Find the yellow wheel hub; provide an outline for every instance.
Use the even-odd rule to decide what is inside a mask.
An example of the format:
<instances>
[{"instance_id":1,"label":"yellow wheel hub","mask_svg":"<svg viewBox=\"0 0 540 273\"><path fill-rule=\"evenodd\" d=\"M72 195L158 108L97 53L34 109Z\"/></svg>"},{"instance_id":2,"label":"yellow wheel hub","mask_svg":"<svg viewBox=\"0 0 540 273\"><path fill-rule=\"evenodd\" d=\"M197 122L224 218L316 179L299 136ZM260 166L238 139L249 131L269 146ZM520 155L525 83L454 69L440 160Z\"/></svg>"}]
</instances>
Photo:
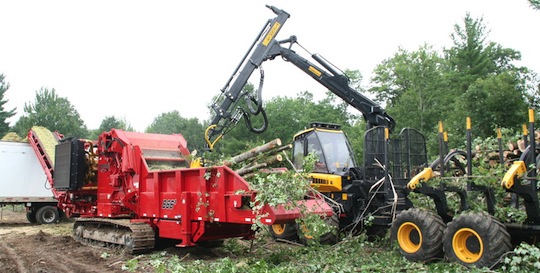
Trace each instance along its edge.
<instances>
[{"instance_id":1,"label":"yellow wheel hub","mask_svg":"<svg viewBox=\"0 0 540 273\"><path fill-rule=\"evenodd\" d=\"M314 237L311 235L309 234L311 233L308 228L305 224L301 224L301 226L302 234L305 239L312 240Z\"/></svg>"},{"instance_id":2,"label":"yellow wheel hub","mask_svg":"<svg viewBox=\"0 0 540 273\"><path fill-rule=\"evenodd\" d=\"M475 231L469 228L462 228L457 231L454 235L452 240L452 244L453 250L457 258L463 262L468 263L473 263L478 261L482 257L483 251L483 243L479 234Z\"/></svg>"},{"instance_id":3,"label":"yellow wheel hub","mask_svg":"<svg viewBox=\"0 0 540 273\"><path fill-rule=\"evenodd\" d=\"M285 224L273 224L272 227L272 231L277 235L281 235L285 232L285 228L286 228Z\"/></svg>"},{"instance_id":4,"label":"yellow wheel hub","mask_svg":"<svg viewBox=\"0 0 540 273\"><path fill-rule=\"evenodd\" d=\"M401 249L407 253L414 253L421 249L422 241L422 234L418 226L411 222L404 222L399 228L397 234L397 240L399 245Z\"/></svg>"}]
</instances>

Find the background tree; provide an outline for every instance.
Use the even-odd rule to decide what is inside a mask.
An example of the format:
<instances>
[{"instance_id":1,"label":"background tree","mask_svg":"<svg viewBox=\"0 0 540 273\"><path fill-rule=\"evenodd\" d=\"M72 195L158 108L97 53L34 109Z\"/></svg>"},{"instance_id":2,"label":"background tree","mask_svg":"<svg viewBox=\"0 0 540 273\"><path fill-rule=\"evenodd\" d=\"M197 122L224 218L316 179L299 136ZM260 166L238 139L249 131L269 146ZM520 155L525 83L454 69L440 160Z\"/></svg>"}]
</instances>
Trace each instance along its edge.
<instances>
[{"instance_id":1,"label":"background tree","mask_svg":"<svg viewBox=\"0 0 540 273\"><path fill-rule=\"evenodd\" d=\"M5 83L5 78L3 74L0 74L0 136L4 136L5 134L9 132L9 125L6 121L6 119L10 118L16 114L15 109L16 111L16 107L10 110L5 110L5 104L9 101L4 99L5 93L9 88L9 83Z\"/></svg>"},{"instance_id":2,"label":"background tree","mask_svg":"<svg viewBox=\"0 0 540 273\"><path fill-rule=\"evenodd\" d=\"M531 6L532 7L537 10L540 10L540 0L528 0Z\"/></svg>"},{"instance_id":3,"label":"background tree","mask_svg":"<svg viewBox=\"0 0 540 273\"><path fill-rule=\"evenodd\" d=\"M192 118L188 119L181 116L177 110L174 111L163 113L156 117L150 126L145 129L146 133L175 134L182 134L188 144L188 148L191 152L193 150L204 151L204 129L197 118Z\"/></svg>"},{"instance_id":4,"label":"background tree","mask_svg":"<svg viewBox=\"0 0 540 273\"><path fill-rule=\"evenodd\" d=\"M401 49L392 57L385 60L375 68L370 90L374 93L377 101L386 106L386 111L396 119L398 128L407 127L416 128L427 136L430 153L435 153L437 148L436 140L437 124L440 119L449 133L458 137L450 138L450 145L455 147L463 144L461 136L464 135L466 117L470 115L478 130L474 134L483 138L493 135L493 128L510 126L516 129L525 116L523 108L537 100L532 88L535 76L525 68L513 66L514 61L520 60L520 52L509 48L505 48L495 42L487 42L487 31L482 19L473 19L467 12L462 25L458 24L454 26L455 32L451 34L453 45L444 51L443 57L429 46L425 45L412 52ZM511 117L503 120L503 116Z\"/></svg>"},{"instance_id":5,"label":"background tree","mask_svg":"<svg viewBox=\"0 0 540 273\"><path fill-rule=\"evenodd\" d=\"M524 72L525 73L521 73L521 79L523 84L523 88L525 91L525 97L528 105L536 110L535 112L540 111L540 78L536 72L526 69L528 68L523 68Z\"/></svg>"},{"instance_id":6,"label":"background tree","mask_svg":"<svg viewBox=\"0 0 540 273\"><path fill-rule=\"evenodd\" d=\"M36 94L35 99L33 103L25 103L24 108L24 113L16 123L14 128L17 133L22 136L26 135L29 129L33 126L42 126L52 131L57 131L67 137L88 138L88 131L79 114L67 98L58 96L54 88L50 90L46 88L41 88Z\"/></svg>"},{"instance_id":7,"label":"background tree","mask_svg":"<svg viewBox=\"0 0 540 273\"><path fill-rule=\"evenodd\" d=\"M447 117L447 124L450 131L459 136L464 135L466 117L471 116L474 125L480 130L474 132L479 137L484 138L494 136L494 128L503 126L512 129L517 129L526 116L526 80L527 69L514 66L512 62L520 60L521 54L517 51L509 48L505 48L494 42L487 42L487 31L482 19L474 19L467 13L461 26L457 24L453 27L456 32L452 34L453 46L445 50L445 57L448 63L447 77L449 93L460 103L455 103L453 113Z\"/></svg>"},{"instance_id":8,"label":"background tree","mask_svg":"<svg viewBox=\"0 0 540 273\"><path fill-rule=\"evenodd\" d=\"M375 68L374 75L371 80L372 86L369 91L375 93L377 101L386 106L387 112L397 120L397 132L400 128L411 127L426 132L430 131L453 102L452 97L447 94L445 79L441 70L444 65L444 61L432 47L426 44L415 51L410 52L401 48L390 58L385 60Z\"/></svg>"},{"instance_id":9,"label":"background tree","mask_svg":"<svg viewBox=\"0 0 540 273\"><path fill-rule=\"evenodd\" d=\"M223 139L217 146L218 151L228 156L234 155L256 146L277 138L281 139L283 143L287 143L292 142L294 135L299 132L310 127L311 122L319 122L332 123L341 125L343 130L355 139L351 139L352 145L359 145L353 149L361 156L362 145L363 141L363 133L365 130L365 124L362 120L361 115L357 110L351 108L349 104L329 91L327 91L324 98L319 101L316 101L313 94L307 90L299 93L294 97L275 97L264 103L264 107L268 120L268 128L264 133L260 134L253 133L244 125L244 121L240 121L238 125L227 135ZM364 93L361 84L362 76L358 70L346 70L345 73L348 77L350 81L349 86L361 93ZM262 118L259 115L251 118L255 128L260 128ZM244 88L251 90L252 86L248 85ZM246 107L242 103L239 107Z\"/></svg>"},{"instance_id":10,"label":"background tree","mask_svg":"<svg viewBox=\"0 0 540 273\"><path fill-rule=\"evenodd\" d=\"M409 127L417 129L425 135L428 143L429 151L436 149L436 134L432 134L436 125L453 106L456 97L448 91L448 86L444 71L447 62L430 46L425 44L417 50L410 52L401 48L390 58L385 60L377 66L371 79L372 86L369 90L375 93L377 101L386 106L386 110L396 121L396 128L393 133L398 133L401 128Z\"/></svg>"},{"instance_id":11,"label":"background tree","mask_svg":"<svg viewBox=\"0 0 540 273\"><path fill-rule=\"evenodd\" d=\"M509 72L493 75L491 75L485 78L481 78L474 82L460 98L455 108L463 109L463 111L472 117L476 136L477 134L485 137L494 136L497 128L516 128L527 121L527 110L528 106L524 100L522 91L517 89L516 77Z\"/></svg>"},{"instance_id":12,"label":"background tree","mask_svg":"<svg viewBox=\"0 0 540 273\"><path fill-rule=\"evenodd\" d=\"M276 138L280 138L284 144L292 141L292 136L300 130L309 126L310 116L314 116L309 112L314 112L316 108L312 94L307 91L296 95L297 97L286 97L277 96L264 103L264 110L267 116L268 122L268 128L264 133L258 134L249 130L245 124L245 120L240 120L238 124L221 140L218 149L221 152L228 156L234 155L253 147L264 143ZM254 128L261 128L262 124L262 119L261 114L250 117Z\"/></svg>"},{"instance_id":13,"label":"background tree","mask_svg":"<svg viewBox=\"0 0 540 273\"><path fill-rule=\"evenodd\" d=\"M349 114L339 105L333 103L334 97L326 97L320 101L316 101L312 93L305 91L296 95L296 97L275 97L265 103L264 107L268 120L268 127L266 131L260 134L253 133L245 126L244 121L240 121L238 125L233 128L230 133L224 136L217 146L218 151L228 156L235 155L248 149L262 144L276 138L280 138L284 144L291 142L294 135L300 131L308 128L312 122L321 122L341 124L346 128L349 124ZM259 115L251 118L253 122L253 127L260 128L262 119Z\"/></svg>"},{"instance_id":14,"label":"background tree","mask_svg":"<svg viewBox=\"0 0 540 273\"><path fill-rule=\"evenodd\" d=\"M100 134L104 132L107 132L114 128L115 129L120 129L126 131L134 131L133 127L124 119L120 119L114 116L106 116L102 121L99 128L91 131L90 138L92 140L97 140Z\"/></svg>"}]
</instances>

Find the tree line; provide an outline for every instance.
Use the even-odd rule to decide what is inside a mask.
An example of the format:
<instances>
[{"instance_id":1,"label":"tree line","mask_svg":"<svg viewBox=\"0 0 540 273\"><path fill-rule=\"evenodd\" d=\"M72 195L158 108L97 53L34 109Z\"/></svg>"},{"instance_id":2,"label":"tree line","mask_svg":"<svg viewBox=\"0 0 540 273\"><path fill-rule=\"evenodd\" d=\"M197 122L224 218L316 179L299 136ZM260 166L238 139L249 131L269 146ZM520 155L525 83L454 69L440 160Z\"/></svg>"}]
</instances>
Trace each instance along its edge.
<instances>
[{"instance_id":1,"label":"tree line","mask_svg":"<svg viewBox=\"0 0 540 273\"><path fill-rule=\"evenodd\" d=\"M431 153L436 152L436 135L438 122L442 121L450 136L451 147L463 145L466 116L472 118L474 135L483 138L493 136L496 128L506 128L518 132L527 119L527 108L539 109L540 87L537 74L526 67L514 65L521 57L520 52L488 40L488 30L482 18L473 18L467 13L461 24L455 24L451 37L453 43L448 48L436 49L428 44L421 45L418 49L411 51L400 48L390 57L384 60L374 68L368 87L362 87L362 75L356 70L345 70L350 80L350 85L363 94L370 94L397 122L396 132L405 127L415 128L426 135ZM312 93L305 89L294 96L275 97L264 103L270 128L261 134L254 134L241 124L237 126L218 143L217 148L221 154L232 155L276 138L281 138L285 143L292 140L293 135L306 128L314 121L340 124L349 137L359 160L362 155L362 141L365 125L361 113L351 112L348 105L329 91L321 101L315 101ZM25 103L22 116L11 126L5 121L16 114L17 109L5 109L6 95L10 85L0 73L0 136L12 131L23 137L33 125L40 125L68 136L96 139L100 133L114 128L134 131L128 121L114 116L106 116L98 129L88 129L77 111L67 98L58 96L55 89L42 88L37 91L33 102ZM144 131L150 133L180 133L188 140L188 149L204 150L204 132L209 121L202 121L196 118L184 118L177 110L158 115ZM245 89L253 89L253 85L247 84ZM531 0L531 5L536 9L535 2Z\"/></svg>"}]
</instances>

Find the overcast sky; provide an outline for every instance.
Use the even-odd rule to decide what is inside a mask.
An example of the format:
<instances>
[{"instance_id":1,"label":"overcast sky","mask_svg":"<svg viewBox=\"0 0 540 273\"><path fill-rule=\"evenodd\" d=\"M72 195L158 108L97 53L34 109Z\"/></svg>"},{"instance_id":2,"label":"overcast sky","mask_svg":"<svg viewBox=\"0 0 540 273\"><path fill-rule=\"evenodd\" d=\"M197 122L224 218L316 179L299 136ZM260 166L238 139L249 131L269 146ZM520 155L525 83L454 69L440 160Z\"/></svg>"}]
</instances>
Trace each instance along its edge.
<instances>
[{"instance_id":1,"label":"overcast sky","mask_svg":"<svg viewBox=\"0 0 540 273\"><path fill-rule=\"evenodd\" d=\"M318 53L340 68L358 70L363 74L365 86L375 66L393 55L400 46L409 50L417 50L424 42L439 50L452 45L450 37L455 23L461 24L467 11L475 18L483 17L489 31L488 39L523 53L519 64L540 72L540 50L539 41L540 11L532 10L527 0L463 0L445 1L425 0L391 1L327 0L293 1L289 0L185 1L18 1L0 0L0 74L4 74L10 87L4 98L8 100L6 110L16 107L19 114L9 120L12 126L23 111L24 103L34 103L36 91L43 87L54 88L59 96L67 98L79 113L89 129L98 128L104 117L113 115L126 120L138 131L144 131L159 114L176 110L185 118L197 117L200 121L209 119L208 104L224 85L266 21L275 16L265 5L273 5L292 14L276 38L281 40L295 34L300 44L313 53ZM268 99L277 96L295 96L298 92L309 90L318 98L324 96L325 89L292 65L277 59L263 64L265 75L263 98ZM258 83L258 77L254 76L250 82Z\"/></svg>"}]
</instances>

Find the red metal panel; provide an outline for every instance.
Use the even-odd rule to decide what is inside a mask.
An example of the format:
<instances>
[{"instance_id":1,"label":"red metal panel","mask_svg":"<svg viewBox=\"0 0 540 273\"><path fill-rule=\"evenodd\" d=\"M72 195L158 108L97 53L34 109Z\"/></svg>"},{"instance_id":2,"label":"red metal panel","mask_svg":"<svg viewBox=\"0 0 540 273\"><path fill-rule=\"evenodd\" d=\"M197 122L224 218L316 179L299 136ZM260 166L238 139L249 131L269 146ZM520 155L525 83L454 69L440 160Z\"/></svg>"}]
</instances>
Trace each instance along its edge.
<instances>
[{"instance_id":1,"label":"red metal panel","mask_svg":"<svg viewBox=\"0 0 540 273\"><path fill-rule=\"evenodd\" d=\"M178 232L184 228L182 228L183 224L181 221L176 220L158 220L154 223L158 227L159 233L159 237L164 238L175 239L180 240L180 246L191 246L196 245L192 242L190 233L186 233Z\"/></svg>"},{"instance_id":2,"label":"red metal panel","mask_svg":"<svg viewBox=\"0 0 540 273\"><path fill-rule=\"evenodd\" d=\"M205 168L192 168L165 170L150 170L146 156L164 160L169 159L176 162L183 156L189 155L185 141L181 135L164 135L127 132L113 130L101 135L98 144L99 153L97 190L75 192L77 198L72 200L63 199L62 204L73 211L84 211L83 216L122 217L135 215L134 221L144 220L157 227L160 237L181 240L180 246L190 246L199 241L212 240L236 237L253 237L251 226L256 217L249 204L255 200L256 193L250 189L249 184L235 172L226 166L217 166ZM298 218L304 211L298 208L286 210L282 207L274 208L266 206L261 213L269 213L261 220L266 224L280 223ZM297 206L306 207L308 212L330 215L333 210L321 199L300 201ZM92 200L88 196L97 197L97 201L91 204L80 200Z\"/></svg>"}]
</instances>

